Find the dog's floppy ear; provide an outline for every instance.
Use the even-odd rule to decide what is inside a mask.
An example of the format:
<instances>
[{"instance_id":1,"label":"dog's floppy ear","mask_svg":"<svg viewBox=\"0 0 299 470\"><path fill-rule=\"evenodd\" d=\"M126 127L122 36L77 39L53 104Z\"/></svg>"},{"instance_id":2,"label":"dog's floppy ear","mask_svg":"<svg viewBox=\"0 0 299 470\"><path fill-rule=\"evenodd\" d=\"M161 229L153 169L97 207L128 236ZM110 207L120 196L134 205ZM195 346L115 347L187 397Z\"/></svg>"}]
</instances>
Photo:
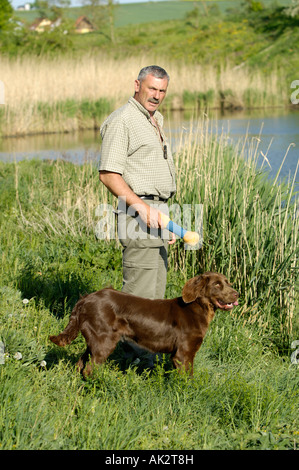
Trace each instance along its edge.
<instances>
[{"instance_id":1,"label":"dog's floppy ear","mask_svg":"<svg viewBox=\"0 0 299 470\"><path fill-rule=\"evenodd\" d=\"M200 290L204 287L205 283L205 279L204 277L200 275L193 278L188 281L183 288L182 295L183 301L186 303L190 303L194 301L195 301L198 296Z\"/></svg>"}]
</instances>

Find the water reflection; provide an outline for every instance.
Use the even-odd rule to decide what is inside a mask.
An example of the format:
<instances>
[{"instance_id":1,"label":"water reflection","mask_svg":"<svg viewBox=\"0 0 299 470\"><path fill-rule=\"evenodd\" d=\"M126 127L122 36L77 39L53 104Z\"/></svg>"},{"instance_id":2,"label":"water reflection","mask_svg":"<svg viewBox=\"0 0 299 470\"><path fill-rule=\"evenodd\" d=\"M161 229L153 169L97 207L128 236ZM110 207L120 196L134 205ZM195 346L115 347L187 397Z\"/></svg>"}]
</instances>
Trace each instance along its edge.
<instances>
[{"instance_id":1,"label":"water reflection","mask_svg":"<svg viewBox=\"0 0 299 470\"><path fill-rule=\"evenodd\" d=\"M87 160L93 159L98 159L100 144L100 140L99 131L89 130L81 132L58 134L32 135L21 137L12 137L0 140L0 160L5 161L19 161L28 158L40 158L53 159L62 158L77 163L81 163Z\"/></svg>"}]
</instances>

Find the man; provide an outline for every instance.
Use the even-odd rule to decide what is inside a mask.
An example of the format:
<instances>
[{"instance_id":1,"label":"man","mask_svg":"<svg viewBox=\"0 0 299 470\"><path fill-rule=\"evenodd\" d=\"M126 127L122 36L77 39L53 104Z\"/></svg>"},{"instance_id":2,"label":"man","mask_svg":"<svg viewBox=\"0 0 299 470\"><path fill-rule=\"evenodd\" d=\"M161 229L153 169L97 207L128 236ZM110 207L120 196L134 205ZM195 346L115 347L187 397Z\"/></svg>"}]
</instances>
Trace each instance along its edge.
<instances>
[{"instance_id":1,"label":"man","mask_svg":"<svg viewBox=\"0 0 299 470\"><path fill-rule=\"evenodd\" d=\"M123 291L147 298L163 298L165 293L167 270L167 247L169 240L165 238L165 233L161 228L159 213L167 210L166 202L175 192L175 169L169 145L162 129L163 117L157 110L165 98L170 77L165 70L157 66L150 66L142 69L134 83L135 93L124 106L112 113L105 121L101 127L102 144L99 170L100 180L119 200L118 222L120 240L123 246ZM174 237L170 243L175 242Z\"/></svg>"}]
</instances>

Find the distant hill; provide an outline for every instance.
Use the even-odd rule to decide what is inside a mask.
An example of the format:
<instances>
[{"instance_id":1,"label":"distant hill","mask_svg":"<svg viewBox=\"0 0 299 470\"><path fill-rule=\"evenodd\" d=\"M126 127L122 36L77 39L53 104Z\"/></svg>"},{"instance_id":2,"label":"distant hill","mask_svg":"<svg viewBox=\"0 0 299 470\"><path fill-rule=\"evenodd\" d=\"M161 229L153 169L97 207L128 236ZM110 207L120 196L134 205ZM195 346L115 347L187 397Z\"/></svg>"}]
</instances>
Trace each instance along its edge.
<instances>
[{"instance_id":1,"label":"distant hill","mask_svg":"<svg viewBox=\"0 0 299 470\"><path fill-rule=\"evenodd\" d=\"M159 21L182 19L188 12L193 10L195 4L202 4L203 16L205 13L205 5L217 5L219 11L224 12L228 9L237 7L240 2L239 0L208 0L204 2L188 1L181 1L165 0L167 1L155 2L150 1L145 3L123 4L119 4L115 10L115 26L120 27L130 25ZM28 23L32 23L34 19L38 17L38 12L34 10L29 11L16 11L16 17L24 20ZM72 19L75 19L86 12L85 7L73 7L65 9L65 16ZM287 5L291 4L291 0L279 0L278 3L282 5ZM273 3L273 0L263 0L263 5L269 5Z\"/></svg>"}]
</instances>

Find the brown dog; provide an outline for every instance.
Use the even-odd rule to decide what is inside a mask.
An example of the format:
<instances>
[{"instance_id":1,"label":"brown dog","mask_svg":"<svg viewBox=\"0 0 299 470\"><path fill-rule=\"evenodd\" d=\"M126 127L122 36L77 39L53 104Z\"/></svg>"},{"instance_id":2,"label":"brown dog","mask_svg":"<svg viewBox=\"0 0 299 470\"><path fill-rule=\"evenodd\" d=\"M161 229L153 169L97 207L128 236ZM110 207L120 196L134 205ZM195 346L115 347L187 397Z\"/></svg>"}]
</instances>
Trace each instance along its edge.
<instances>
[{"instance_id":1,"label":"brown dog","mask_svg":"<svg viewBox=\"0 0 299 470\"><path fill-rule=\"evenodd\" d=\"M108 288L87 295L78 301L71 314L69 323L63 332L57 336L50 336L50 340L59 346L65 346L75 339L80 330L86 341L87 349L78 362L78 369L88 376L92 370L92 363L99 364L103 363L114 350L118 342L122 338L132 341L152 352L161 353L170 353L175 368L188 370L192 375L194 357L202 343L208 327L215 314L216 309L231 310L234 305L238 305L238 293L230 286L225 275L209 272L193 278L186 283L182 292L182 297L169 300L151 300L135 296ZM88 364L89 356L91 360Z\"/></svg>"}]
</instances>

